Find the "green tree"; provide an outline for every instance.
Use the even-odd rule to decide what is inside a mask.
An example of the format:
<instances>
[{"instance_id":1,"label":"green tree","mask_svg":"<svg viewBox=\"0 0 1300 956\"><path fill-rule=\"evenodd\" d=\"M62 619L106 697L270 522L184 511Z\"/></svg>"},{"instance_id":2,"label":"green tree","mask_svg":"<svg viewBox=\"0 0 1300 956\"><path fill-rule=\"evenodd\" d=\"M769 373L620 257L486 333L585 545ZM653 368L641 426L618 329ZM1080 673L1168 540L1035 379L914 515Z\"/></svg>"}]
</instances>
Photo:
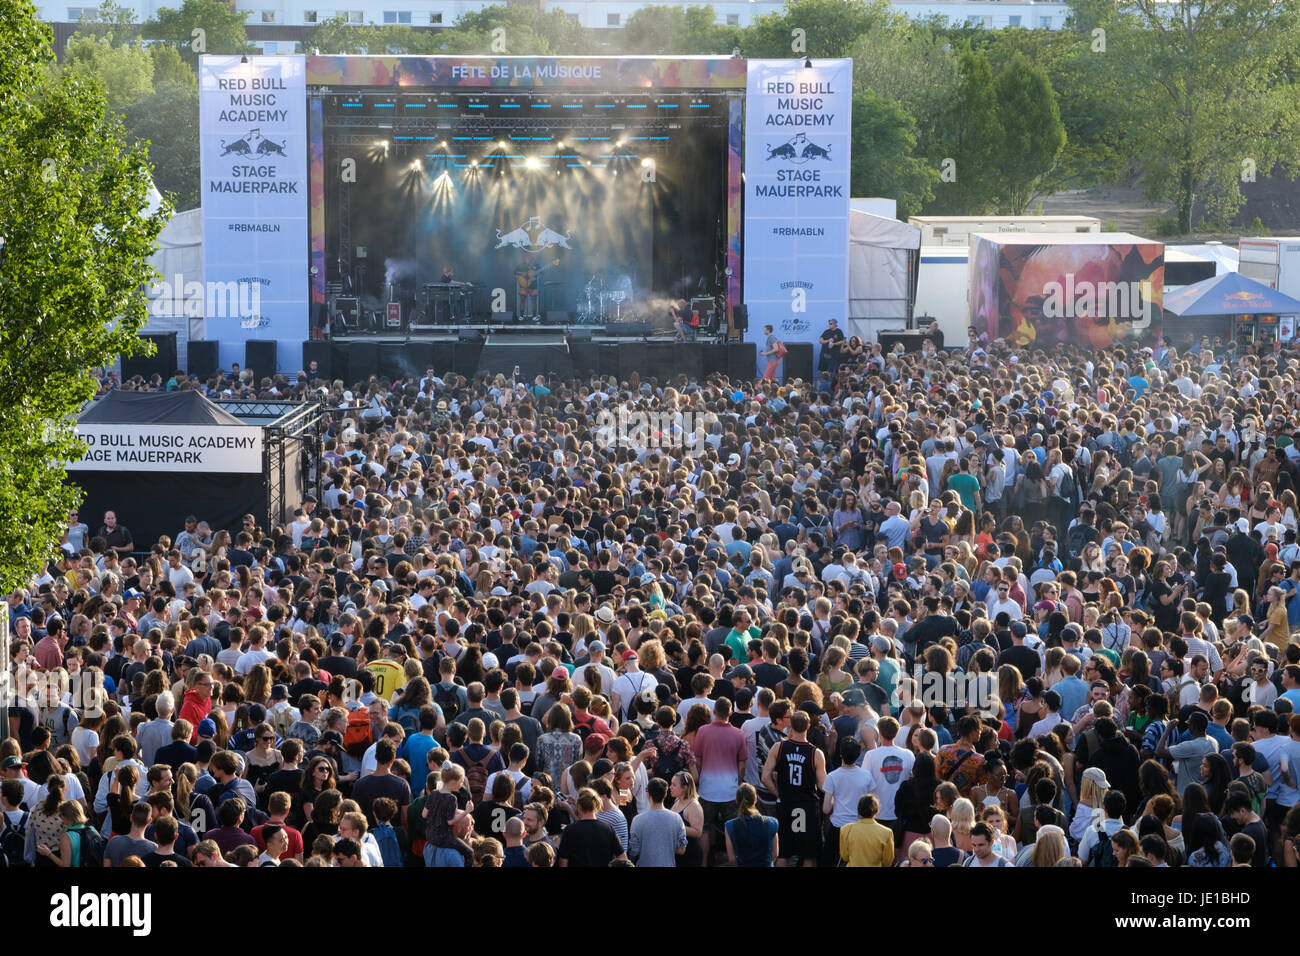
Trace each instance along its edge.
<instances>
[{"instance_id":1,"label":"green tree","mask_svg":"<svg viewBox=\"0 0 1300 956\"><path fill-rule=\"evenodd\" d=\"M199 97L197 84L192 77L188 82L159 84L154 92L131 106L125 111L124 122L130 140L147 146L148 156L156 188L179 210L195 209L200 203L200 182Z\"/></svg>"},{"instance_id":2,"label":"green tree","mask_svg":"<svg viewBox=\"0 0 1300 956\"><path fill-rule=\"evenodd\" d=\"M1013 215L1022 215L1032 200L1044 192L1044 185L1053 173L1066 141L1066 136L1053 90L1045 70L1032 64L1022 53L1016 52L1000 71L995 82L998 109L1005 137L1002 146L1003 155L998 165L1002 181L1002 197L1007 211Z\"/></svg>"},{"instance_id":3,"label":"green tree","mask_svg":"<svg viewBox=\"0 0 1300 956\"><path fill-rule=\"evenodd\" d=\"M197 89L197 76L194 69L186 62L174 47L158 44L150 47L149 51L153 64L153 84L155 88L168 84L190 85Z\"/></svg>"},{"instance_id":4,"label":"green tree","mask_svg":"<svg viewBox=\"0 0 1300 956\"><path fill-rule=\"evenodd\" d=\"M146 260L155 248L167 211L144 218L150 183L143 150L126 145L120 123L107 108L103 92L69 70L50 75L47 68L53 58L50 29L40 23L30 0L0 0L0 167L7 172L0 179L0 369L0 535L0 589L11 590L42 570L57 548L67 514L81 499L81 491L66 483L65 463L79 458L82 449L71 433L71 421L96 390L91 370L144 346L136 333L147 317L146 284L154 275Z\"/></svg>"},{"instance_id":5,"label":"green tree","mask_svg":"<svg viewBox=\"0 0 1300 956\"><path fill-rule=\"evenodd\" d=\"M371 51L378 53L383 51L383 38L379 28L372 25L350 25L344 17L336 17L322 21L312 32L307 46L327 55L363 54Z\"/></svg>"},{"instance_id":6,"label":"green tree","mask_svg":"<svg viewBox=\"0 0 1300 956\"><path fill-rule=\"evenodd\" d=\"M932 149L935 130L956 97L960 76L960 64L946 37L928 25L899 18L886 27L868 32L857 40L850 52L854 62L854 86L857 91L874 93L896 102L914 119L922 150L929 156Z\"/></svg>"},{"instance_id":7,"label":"green tree","mask_svg":"<svg viewBox=\"0 0 1300 956\"><path fill-rule=\"evenodd\" d=\"M1073 19L1079 37L1116 85L1115 101L1123 110L1124 148L1133 159L1149 195L1173 202L1179 231L1190 233L1207 213L1215 220L1230 216L1242 204L1241 181L1249 168L1264 172L1280 162L1292 173L1300 162L1300 112L1294 54L1300 43L1300 5L1291 0L1071 0Z\"/></svg>"},{"instance_id":8,"label":"green tree","mask_svg":"<svg viewBox=\"0 0 1300 956\"><path fill-rule=\"evenodd\" d=\"M868 32L885 27L899 16L885 0L791 0L782 11L761 16L741 37L740 49L747 57L784 58L804 56L819 58L835 58L848 56L855 43ZM797 49L793 43L801 35L804 49Z\"/></svg>"},{"instance_id":9,"label":"green tree","mask_svg":"<svg viewBox=\"0 0 1300 956\"><path fill-rule=\"evenodd\" d=\"M853 99L851 182L853 195L865 197L891 197L897 200L899 218L904 219L919 212L933 197L933 189L939 178L937 168L916 154L915 122L896 102L873 92L858 92Z\"/></svg>"},{"instance_id":10,"label":"green tree","mask_svg":"<svg viewBox=\"0 0 1300 956\"><path fill-rule=\"evenodd\" d=\"M1000 163L1005 135L999 114L997 93L991 68L987 59L980 54L968 51L961 55L961 71L956 96L943 117L937 135L940 158L940 182L934 189L935 201L926 211L933 214L980 215L996 210L1002 187Z\"/></svg>"},{"instance_id":11,"label":"green tree","mask_svg":"<svg viewBox=\"0 0 1300 956\"><path fill-rule=\"evenodd\" d=\"M84 35L108 40L113 46L122 46L136 44L140 37L140 27L135 21L135 14L132 10L118 5L110 0L106 0L97 10L93 19L83 17L78 26L77 32Z\"/></svg>"},{"instance_id":12,"label":"green tree","mask_svg":"<svg viewBox=\"0 0 1300 956\"><path fill-rule=\"evenodd\" d=\"M713 6L646 6L634 11L619 35L620 49L629 54L654 55L729 54L739 43L740 29L732 27L718 26Z\"/></svg>"},{"instance_id":13,"label":"green tree","mask_svg":"<svg viewBox=\"0 0 1300 956\"><path fill-rule=\"evenodd\" d=\"M154 61L149 52L138 46L114 46L110 39L79 35L71 37L61 69L89 82L97 82L105 90L109 108L119 112L153 92Z\"/></svg>"},{"instance_id":14,"label":"green tree","mask_svg":"<svg viewBox=\"0 0 1300 956\"><path fill-rule=\"evenodd\" d=\"M160 8L154 17L144 24L142 32L146 39L161 41L175 47L191 65L197 66L197 58L201 53L214 54L232 54L245 52L248 48L245 26L246 13L236 10L233 5L217 0L185 0L180 9Z\"/></svg>"}]
</instances>

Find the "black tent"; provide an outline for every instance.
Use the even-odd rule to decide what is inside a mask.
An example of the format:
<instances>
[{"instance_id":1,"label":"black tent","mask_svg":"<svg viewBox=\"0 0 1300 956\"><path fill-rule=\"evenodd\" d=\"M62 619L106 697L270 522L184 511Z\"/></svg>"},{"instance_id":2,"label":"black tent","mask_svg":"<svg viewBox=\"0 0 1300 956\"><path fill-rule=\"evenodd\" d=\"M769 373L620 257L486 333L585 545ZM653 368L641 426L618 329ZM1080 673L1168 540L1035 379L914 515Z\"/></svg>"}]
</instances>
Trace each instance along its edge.
<instances>
[{"instance_id":1,"label":"black tent","mask_svg":"<svg viewBox=\"0 0 1300 956\"><path fill-rule=\"evenodd\" d=\"M243 425L240 420L196 391L158 392L136 392L112 391L88 407L77 420L81 423L192 424L197 425Z\"/></svg>"},{"instance_id":2,"label":"black tent","mask_svg":"<svg viewBox=\"0 0 1300 956\"><path fill-rule=\"evenodd\" d=\"M121 426L149 449L161 448L180 434L201 430L217 436L223 433L257 436L257 472L216 470L202 463L186 465L185 470L142 470L141 466L107 461L101 466L83 461L70 470L68 479L86 493L80 515L94 533L101 525L105 510L114 510L120 523L131 530L137 551L146 551L163 534L175 539L187 514L194 514L215 530L238 531L244 513L252 513L265 528L268 522L268 471L261 428L253 429L196 391L149 393L113 391L88 407L78 419L79 434ZM135 459L152 462L167 461L167 451L134 452ZM114 452L105 449L105 458ZM249 461L251 450L242 460Z\"/></svg>"}]
</instances>

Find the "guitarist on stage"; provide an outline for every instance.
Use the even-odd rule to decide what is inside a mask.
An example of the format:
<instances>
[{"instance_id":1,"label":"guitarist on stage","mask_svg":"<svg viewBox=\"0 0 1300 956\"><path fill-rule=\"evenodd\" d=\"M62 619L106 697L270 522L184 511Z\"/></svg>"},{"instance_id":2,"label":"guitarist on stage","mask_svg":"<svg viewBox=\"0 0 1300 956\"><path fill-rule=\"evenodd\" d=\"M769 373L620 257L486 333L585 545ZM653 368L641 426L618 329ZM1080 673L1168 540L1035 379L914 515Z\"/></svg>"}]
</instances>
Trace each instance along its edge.
<instances>
[{"instance_id":1,"label":"guitarist on stage","mask_svg":"<svg viewBox=\"0 0 1300 956\"><path fill-rule=\"evenodd\" d=\"M525 252L521 261L515 270L520 318L538 318L539 274L559 264L559 259L539 268L535 263L533 253Z\"/></svg>"}]
</instances>

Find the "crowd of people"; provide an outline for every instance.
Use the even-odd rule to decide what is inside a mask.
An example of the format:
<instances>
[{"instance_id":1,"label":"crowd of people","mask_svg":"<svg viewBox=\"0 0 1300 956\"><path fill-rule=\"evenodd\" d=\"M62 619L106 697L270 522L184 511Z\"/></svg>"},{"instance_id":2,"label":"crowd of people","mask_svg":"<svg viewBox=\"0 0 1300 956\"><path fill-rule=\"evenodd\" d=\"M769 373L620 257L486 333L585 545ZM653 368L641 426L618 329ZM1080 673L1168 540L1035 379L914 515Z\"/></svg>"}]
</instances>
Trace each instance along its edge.
<instances>
[{"instance_id":1,"label":"crowd of people","mask_svg":"<svg viewBox=\"0 0 1300 956\"><path fill-rule=\"evenodd\" d=\"M197 389L215 396L325 397L333 407L316 496L266 529L250 514L235 528L209 527L200 500L174 537L136 543L127 527L149 502L121 500L110 515L71 515L64 546L42 575L7 596L15 698L0 751L0 857L7 866L532 866L1296 867L1300 785L1300 350L1191 340L1150 349L1019 351L975 337L964 349L890 353L860 344L852 361L835 350L815 381L557 381L427 375L357 383L240 372L103 387ZM639 433L639 446L595 428L601 412L616 408L690 423Z\"/></svg>"}]
</instances>

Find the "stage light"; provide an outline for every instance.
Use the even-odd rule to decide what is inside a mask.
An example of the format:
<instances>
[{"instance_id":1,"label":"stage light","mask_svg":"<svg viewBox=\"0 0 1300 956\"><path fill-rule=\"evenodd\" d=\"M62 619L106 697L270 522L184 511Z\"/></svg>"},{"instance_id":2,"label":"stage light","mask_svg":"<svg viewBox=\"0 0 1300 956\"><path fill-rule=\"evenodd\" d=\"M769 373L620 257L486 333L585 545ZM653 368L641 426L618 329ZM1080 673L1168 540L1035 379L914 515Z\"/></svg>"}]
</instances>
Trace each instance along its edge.
<instances>
[{"instance_id":1,"label":"stage light","mask_svg":"<svg viewBox=\"0 0 1300 956\"><path fill-rule=\"evenodd\" d=\"M557 147L558 148L562 149L566 146L565 145L564 141L560 141L556 143Z\"/></svg>"},{"instance_id":2,"label":"stage light","mask_svg":"<svg viewBox=\"0 0 1300 956\"><path fill-rule=\"evenodd\" d=\"M471 167L476 169L477 167L478 169L479 164L477 160L473 160L471 163Z\"/></svg>"},{"instance_id":3,"label":"stage light","mask_svg":"<svg viewBox=\"0 0 1300 956\"><path fill-rule=\"evenodd\" d=\"M506 141L501 140L496 143L496 147L499 149L506 149L507 145Z\"/></svg>"},{"instance_id":4,"label":"stage light","mask_svg":"<svg viewBox=\"0 0 1300 956\"><path fill-rule=\"evenodd\" d=\"M530 156L525 160L524 165L526 169L534 170L541 167L541 162L535 157Z\"/></svg>"},{"instance_id":5,"label":"stage light","mask_svg":"<svg viewBox=\"0 0 1300 956\"><path fill-rule=\"evenodd\" d=\"M642 158L640 165L644 168L649 167L651 162L649 158Z\"/></svg>"},{"instance_id":6,"label":"stage light","mask_svg":"<svg viewBox=\"0 0 1300 956\"><path fill-rule=\"evenodd\" d=\"M624 138L619 138L617 141L617 146L621 147L625 145L625 141L626 142Z\"/></svg>"},{"instance_id":7,"label":"stage light","mask_svg":"<svg viewBox=\"0 0 1300 956\"><path fill-rule=\"evenodd\" d=\"M443 140L440 144L442 148L447 149L448 145L447 141Z\"/></svg>"},{"instance_id":8,"label":"stage light","mask_svg":"<svg viewBox=\"0 0 1300 956\"><path fill-rule=\"evenodd\" d=\"M423 168L420 160L416 158L411 165L410 170L414 172L419 171Z\"/></svg>"}]
</instances>

